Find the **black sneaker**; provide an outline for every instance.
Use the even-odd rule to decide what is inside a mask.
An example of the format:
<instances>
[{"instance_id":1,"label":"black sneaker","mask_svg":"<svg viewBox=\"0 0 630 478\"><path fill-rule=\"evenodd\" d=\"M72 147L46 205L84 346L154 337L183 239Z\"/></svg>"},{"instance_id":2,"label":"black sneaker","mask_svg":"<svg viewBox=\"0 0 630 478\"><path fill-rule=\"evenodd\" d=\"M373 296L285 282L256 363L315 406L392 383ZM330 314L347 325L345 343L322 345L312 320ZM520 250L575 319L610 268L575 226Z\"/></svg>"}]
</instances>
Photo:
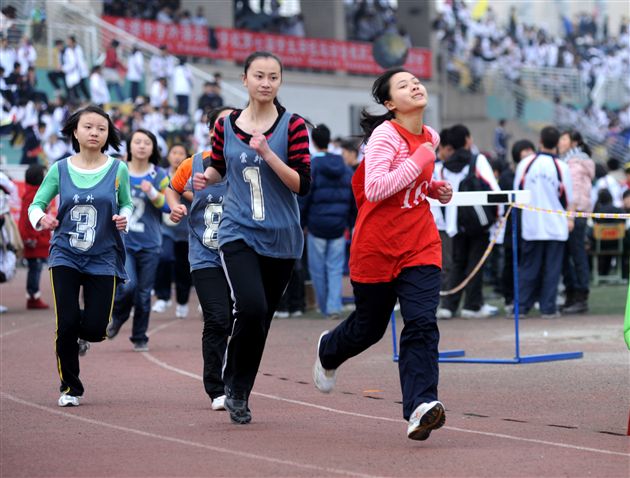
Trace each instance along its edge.
<instances>
[{"instance_id":1,"label":"black sneaker","mask_svg":"<svg viewBox=\"0 0 630 478\"><path fill-rule=\"evenodd\" d=\"M87 352L90 348L90 343L87 341L82 339L78 339L79 350L78 353L80 357L85 356Z\"/></svg>"},{"instance_id":2,"label":"black sneaker","mask_svg":"<svg viewBox=\"0 0 630 478\"><path fill-rule=\"evenodd\" d=\"M236 394L229 392L228 393L225 398L224 407L229 413L231 421L236 424L246 424L250 423L252 418L250 409L248 407L248 402L244 394Z\"/></svg>"}]
</instances>

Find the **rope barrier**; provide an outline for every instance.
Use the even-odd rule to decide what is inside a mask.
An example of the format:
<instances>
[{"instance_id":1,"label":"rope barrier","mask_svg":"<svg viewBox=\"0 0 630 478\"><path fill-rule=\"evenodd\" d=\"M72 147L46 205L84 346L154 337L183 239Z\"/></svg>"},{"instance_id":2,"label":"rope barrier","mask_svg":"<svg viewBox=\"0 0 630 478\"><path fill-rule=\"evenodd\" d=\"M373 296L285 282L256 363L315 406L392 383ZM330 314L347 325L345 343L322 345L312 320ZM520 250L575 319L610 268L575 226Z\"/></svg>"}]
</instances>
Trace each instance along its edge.
<instances>
[{"instance_id":1,"label":"rope barrier","mask_svg":"<svg viewBox=\"0 0 630 478\"><path fill-rule=\"evenodd\" d=\"M630 213L592 213L577 211L569 211L548 209L517 203L508 203L509 207L504 215L501 219L494 234L483 255L469 275L457 286L449 290L440 292L440 296L445 296L457 293L464 289L481 268L491 253L497 241L499 236L505 225L507 218L514 207L525 210L555 214L567 217L606 219L617 219L621 220L630 219Z\"/></svg>"},{"instance_id":2,"label":"rope barrier","mask_svg":"<svg viewBox=\"0 0 630 478\"><path fill-rule=\"evenodd\" d=\"M514 205L510 203L509 207L504 215L501 219L484 253L469 275L457 286L452 289L445 291L440 291L440 296L445 296L457 293L466 287L468 284L481 268L491 253L498 239L501 232L505 226L508 217L511 212Z\"/></svg>"},{"instance_id":3,"label":"rope barrier","mask_svg":"<svg viewBox=\"0 0 630 478\"><path fill-rule=\"evenodd\" d=\"M553 210L517 203L509 203L517 208L525 210L555 214L567 217L606 219L630 219L630 213L592 213L576 211Z\"/></svg>"}]
</instances>

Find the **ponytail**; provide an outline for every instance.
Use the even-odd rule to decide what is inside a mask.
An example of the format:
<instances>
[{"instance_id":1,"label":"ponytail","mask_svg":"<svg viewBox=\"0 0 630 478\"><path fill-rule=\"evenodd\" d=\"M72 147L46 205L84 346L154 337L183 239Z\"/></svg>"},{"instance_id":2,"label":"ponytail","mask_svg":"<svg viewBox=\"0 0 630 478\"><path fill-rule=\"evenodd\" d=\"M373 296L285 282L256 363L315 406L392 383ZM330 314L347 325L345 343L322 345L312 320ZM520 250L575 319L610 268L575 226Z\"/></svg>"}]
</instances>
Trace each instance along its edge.
<instances>
[{"instance_id":1,"label":"ponytail","mask_svg":"<svg viewBox=\"0 0 630 478\"><path fill-rule=\"evenodd\" d=\"M388 111L384 114L380 115L373 115L369 113L366 108L361 111L360 126L364 133L362 142L366 144L374 130L380 125L386 121L392 120L395 116L392 111Z\"/></svg>"}]
</instances>

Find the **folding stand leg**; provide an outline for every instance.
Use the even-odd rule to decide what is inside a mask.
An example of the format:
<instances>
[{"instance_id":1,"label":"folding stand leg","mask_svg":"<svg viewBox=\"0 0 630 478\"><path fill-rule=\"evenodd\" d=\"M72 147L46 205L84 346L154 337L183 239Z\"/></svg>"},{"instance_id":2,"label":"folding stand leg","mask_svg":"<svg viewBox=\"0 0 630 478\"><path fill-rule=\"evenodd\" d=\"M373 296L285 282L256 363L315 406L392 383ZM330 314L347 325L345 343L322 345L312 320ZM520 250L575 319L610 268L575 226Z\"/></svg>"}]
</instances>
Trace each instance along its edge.
<instances>
[{"instance_id":1,"label":"folding stand leg","mask_svg":"<svg viewBox=\"0 0 630 478\"><path fill-rule=\"evenodd\" d=\"M392 335L393 352L393 356L392 358L394 362L398 362L399 358L398 349L397 339L396 324L395 312L392 311L390 319ZM450 350L448 351L440 352L439 357L440 359L448 357L461 357L465 355L465 350Z\"/></svg>"}]
</instances>

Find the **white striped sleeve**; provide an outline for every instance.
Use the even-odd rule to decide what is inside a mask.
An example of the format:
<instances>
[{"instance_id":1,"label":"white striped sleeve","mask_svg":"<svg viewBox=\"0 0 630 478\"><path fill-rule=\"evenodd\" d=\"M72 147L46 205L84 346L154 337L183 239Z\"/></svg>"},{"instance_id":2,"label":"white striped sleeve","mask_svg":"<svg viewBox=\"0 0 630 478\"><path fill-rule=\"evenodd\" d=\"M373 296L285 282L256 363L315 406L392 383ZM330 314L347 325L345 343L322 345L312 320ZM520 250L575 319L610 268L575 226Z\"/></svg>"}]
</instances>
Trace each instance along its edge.
<instances>
[{"instance_id":1,"label":"white striped sleeve","mask_svg":"<svg viewBox=\"0 0 630 478\"><path fill-rule=\"evenodd\" d=\"M399 135L391 126L384 124L375 129L368 142L365 157L365 192L367 200L371 202L379 201L391 196L403 189L418 177L421 171L416 164L407 157L396 169L391 169L392 164L399 153L402 141Z\"/></svg>"}]
</instances>

